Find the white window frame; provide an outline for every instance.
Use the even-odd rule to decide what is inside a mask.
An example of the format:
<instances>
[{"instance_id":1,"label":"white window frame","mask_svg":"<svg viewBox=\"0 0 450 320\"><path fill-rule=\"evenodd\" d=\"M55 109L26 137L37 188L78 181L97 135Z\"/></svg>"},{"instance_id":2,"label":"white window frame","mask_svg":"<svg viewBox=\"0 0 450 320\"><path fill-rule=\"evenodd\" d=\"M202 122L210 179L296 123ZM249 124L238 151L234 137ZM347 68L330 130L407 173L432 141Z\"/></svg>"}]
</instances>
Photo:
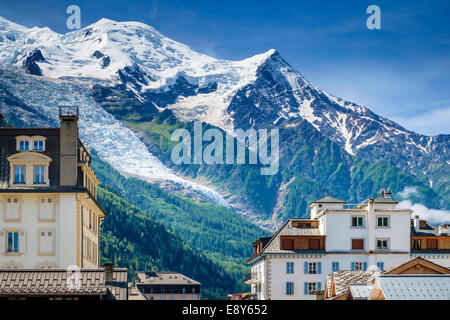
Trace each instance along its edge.
<instances>
[{"instance_id":1,"label":"white window frame","mask_svg":"<svg viewBox=\"0 0 450 320\"><path fill-rule=\"evenodd\" d=\"M364 269L364 263L362 262L354 262L354 271L363 271Z\"/></svg>"},{"instance_id":2,"label":"white window frame","mask_svg":"<svg viewBox=\"0 0 450 320\"><path fill-rule=\"evenodd\" d=\"M376 248L377 250L381 250L386 251L390 249L390 239L388 238L377 238L376 241ZM386 243L386 247L381 247L383 248L378 247L378 243L379 241L383 242L384 240Z\"/></svg>"},{"instance_id":3,"label":"white window frame","mask_svg":"<svg viewBox=\"0 0 450 320\"><path fill-rule=\"evenodd\" d=\"M47 176L46 178L47 166L45 165L40 164L36 165L33 165L33 184L36 185L44 185L46 184ZM36 171L38 167L39 169L39 174L40 180L38 181L36 181Z\"/></svg>"},{"instance_id":4,"label":"white window frame","mask_svg":"<svg viewBox=\"0 0 450 320\"><path fill-rule=\"evenodd\" d=\"M27 177L27 166L24 164L16 164L12 166L13 170L12 174L13 176L13 184L16 185L26 185ZM18 182L16 179L16 169L19 168L23 168L23 174L22 176L19 172L19 176L23 177L23 182Z\"/></svg>"},{"instance_id":5,"label":"white window frame","mask_svg":"<svg viewBox=\"0 0 450 320\"><path fill-rule=\"evenodd\" d=\"M308 295L314 295L316 290L317 290L317 282L308 282Z\"/></svg>"},{"instance_id":6,"label":"white window frame","mask_svg":"<svg viewBox=\"0 0 450 320\"><path fill-rule=\"evenodd\" d=\"M308 274L318 274L317 262L308 262Z\"/></svg>"}]
</instances>

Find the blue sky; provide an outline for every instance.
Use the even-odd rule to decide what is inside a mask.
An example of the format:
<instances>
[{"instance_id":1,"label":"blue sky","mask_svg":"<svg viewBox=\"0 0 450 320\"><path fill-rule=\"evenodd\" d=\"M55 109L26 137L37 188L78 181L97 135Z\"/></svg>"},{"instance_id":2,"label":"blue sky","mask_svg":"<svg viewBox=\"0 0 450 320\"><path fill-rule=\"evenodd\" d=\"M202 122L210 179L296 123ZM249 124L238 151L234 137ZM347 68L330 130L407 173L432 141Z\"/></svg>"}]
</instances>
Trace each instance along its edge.
<instances>
[{"instance_id":1,"label":"blue sky","mask_svg":"<svg viewBox=\"0 0 450 320\"><path fill-rule=\"evenodd\" d=\"M219 0L201 1L176 0L118 1L49 1L1 0L0 5L0 16L26 26L47 26L58 32L66 32L66 7L72 3L81 7L82 28L104 17L120 21L140 21L153 26L168 37L191 46L194 50L225 59L242 59L275 47L284 58L314 84L339 97L367 106L377 113L396 121L407 128L425 134L450 133L450 33L450 1L444 0L423 1L418 0L400 1L361 0L355 1L287 1ZM381 30L367 30L366 25L366 7L376 3L381 9Z\"/></svg>"}]
</instances>

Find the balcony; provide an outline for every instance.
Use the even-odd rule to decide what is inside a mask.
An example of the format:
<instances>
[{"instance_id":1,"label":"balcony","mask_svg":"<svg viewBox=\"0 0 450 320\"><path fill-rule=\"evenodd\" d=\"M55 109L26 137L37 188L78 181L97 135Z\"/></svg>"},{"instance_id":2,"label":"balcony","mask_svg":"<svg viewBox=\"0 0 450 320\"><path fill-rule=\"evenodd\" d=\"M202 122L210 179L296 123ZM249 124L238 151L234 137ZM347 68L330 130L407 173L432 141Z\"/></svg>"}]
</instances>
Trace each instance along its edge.
<instances>
[{"instance_id":1,"label":"balcony","mask_svg":"<svg viewBox=\"0 0 450 320\"><path fill-rule=\"evenodd\" d=\"M245 284L250 285L256 285L261 283L261 274L259 273L247 273L245 277Z\"/></svg>"}]
</instances>

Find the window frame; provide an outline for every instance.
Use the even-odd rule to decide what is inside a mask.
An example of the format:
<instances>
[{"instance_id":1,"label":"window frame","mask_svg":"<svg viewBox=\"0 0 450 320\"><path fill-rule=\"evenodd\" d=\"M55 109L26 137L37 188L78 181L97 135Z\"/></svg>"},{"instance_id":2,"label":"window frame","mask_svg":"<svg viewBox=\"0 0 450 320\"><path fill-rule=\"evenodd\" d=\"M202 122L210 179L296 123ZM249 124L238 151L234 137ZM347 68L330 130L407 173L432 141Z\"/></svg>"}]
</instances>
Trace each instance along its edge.
<instances>
[{"instance_id":1,"label":"window frame","mask_svg":"<svg viewBox=\"0 0 450 320\"><path fill-rule=\"evenodd\" d=\"M364 251L365 249L365 238L351 238L350 240L351 244L350 242L350 247L352 251ZM361 240L362 242L362 248L360 249L356 248L358 249L353 248L353 241L356 240Z\"/></svg>"},{"instance_id":2,"label":"window frame","mask_svg":"<svg viewBox=\"0 0 450 320\"><path fill-rule=\"evenodd\" d=\"M318 266L317 262L308 262L308 274L318 274Z\"/></svg>"},{"instance_id":3,"label":"window frame","mask_svg":"<svg viewBox=\"0 0 450 320\"><path fill-rule=\"evenodd\" d=\"M286 274L295 274L295 271L294 262L286 262Z\"/></svg>"},{"instance_id":4,"label":"window frame","mask_svg":"<svg viewBox=\"0 0 450 320\"><path fill-rule=\"evenodd\" d=\"M5 233L5 253L7 254L16 255L20 254L20 231L18 230L6 230ZM9 236L10 234L14 234L18 236L17 237L15 240L13 237L12 242L13 240L12 247L13 247L14 251L10 251L10 241ZM16 248L15 247L17 246L17 251L15 251Z\"/></svg>"},{"instance_id":5,"label":"window frame","mask_svg":"<svg viewBox=\"0 0 450 320\"><path fill-rule=\"evenodd\" d=\"M386 251L390 250L390 239L388 238L377 238L376 241L376 248L377 250ZM381 242L386 242L386 247L381 247L381 249L378 245L378 244L381 240Z\"/></svg>"},{"instance_id":6,"label":"window frame","mask_svg":"<svg viewBox=\"0 0 450 320\"><path fill-rule=\"evenodd\" d=\"M308 282L308 293L306 294L310 295L314 295L316 290L317 290L317 282Z\"/></svg>"},{"instance_id":7,"label":"window frame","mask_svg":"<svg viewBox=\"0 0 450 320\"><path fill-rule=\"evenodd\" d=\"M285 295L290 296L294 295L295 293L295 289L294 285L295 286L294 282L290 281L286 281L285 286Z\"/></svg>"},{"instance_id":8,"label":"window frame","mask_svg":"<svg viewBox=\"0 0 450 320\"><path fill-rule=\"evenodd\" d=\"M39 164L35 165L37 164L33 165L33 184L36 185L46 185L46 178L47 166L45 165ZM39 168L40 168L39 177L42 177L42 181L36 181L36 176L37 178L36 172L37 174L36 169Z\"/></svg>"},{"instance_id":9,"label":"window frame","mask_svg":"<svg viewBox=\"0 0 450 320\"><path fill-rule=\"evenodd\" d=\"M383 229L387 229L391 227L390 215L377 215L376 218L376 228ZM380 227L379 222L380 219L383 219L383 224L384 224L384 219L387 219L387 225L382 225Z\"/></svg>"},{"instance_id":10,"label":"window frame","mask_svg":"<svg viewBox=\"0 0 450 320\"><path fill-rule=\"evenodd\" d=\"M13 184L16 185L26 185L27 166L24 164L15 164L11 167L13 167ZM23 168L23 172L21 176L20 172L19 174L15 171L19 168ZM19 176L23 177L23 182L18 182L17 179L18 175Z\"/></svg>"},{"instance_id":11,"label":"window frame","mask_svg":"<svg viewBox=\"0 0 450 320\"><path fill-rule=\"evenodd\" d=\"M55 256L56 254L56 228L39 228L38 231L37 235L38 239L37 243L38 247L38 256ZM52 241L51 246L51 250L47 251L42 251L41 248L41 238L42 240L41 234L43 233L45 234L45 238L49 237L49 233L51 233L51 238L50 240L46 239L48 240L46 241Z\"/></svg>"},{"instance_id":12,"label":"window frame","mask_svg":"<svg viewBox=\"0 0 450 320\"><path fill-rule=\"evenodd\" d=\"M362 215L352 215L351 218L351 228L358 229L364 229L365 227L365 217ZM362 225L358 225L359 219L361 219L362 223ZM356 226L353 225L354 219L356 219Z\"/></svg>"}]
</instances>

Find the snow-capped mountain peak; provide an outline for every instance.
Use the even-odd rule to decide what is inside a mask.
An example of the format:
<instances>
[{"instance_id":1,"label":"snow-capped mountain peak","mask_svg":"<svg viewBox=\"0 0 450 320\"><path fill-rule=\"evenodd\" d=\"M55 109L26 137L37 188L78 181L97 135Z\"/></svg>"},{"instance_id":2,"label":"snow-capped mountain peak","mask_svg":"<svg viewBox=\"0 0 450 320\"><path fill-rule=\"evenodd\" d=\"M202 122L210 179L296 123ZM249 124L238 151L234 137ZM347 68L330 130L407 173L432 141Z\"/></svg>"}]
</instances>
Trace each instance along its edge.
<instances>
[{"instance_id":1,"label":"snow-capped mountain peak","mask_svg":"<svg viewBox=\"0 0 450 320\"><path fill-rule=\"evenodd\" d=\"M274 49L239 61L217 59L195 51L183 44L166 37L152 27L140 22L120 22L104 19L82 29L62 34L56 33L47 28L25 28L0 17L0 63L21 68L33 75L64 79L68 77L106 81L111 86L120 85L133 93L139 101L154 105L154 110L171 109L181 121L202 120L232 133L235 128L272 128L280 126L286 119L299 118L305 119L324 135L337 143L349 153L371 161L387 161L395 164L410 173L417 174L418 167L423 167L424 156L443 163L449 163L448 148L448 139L423 136L410 131L362 106L340 99L313 85L296 70Z\"/></svg>"}]
</instances>

